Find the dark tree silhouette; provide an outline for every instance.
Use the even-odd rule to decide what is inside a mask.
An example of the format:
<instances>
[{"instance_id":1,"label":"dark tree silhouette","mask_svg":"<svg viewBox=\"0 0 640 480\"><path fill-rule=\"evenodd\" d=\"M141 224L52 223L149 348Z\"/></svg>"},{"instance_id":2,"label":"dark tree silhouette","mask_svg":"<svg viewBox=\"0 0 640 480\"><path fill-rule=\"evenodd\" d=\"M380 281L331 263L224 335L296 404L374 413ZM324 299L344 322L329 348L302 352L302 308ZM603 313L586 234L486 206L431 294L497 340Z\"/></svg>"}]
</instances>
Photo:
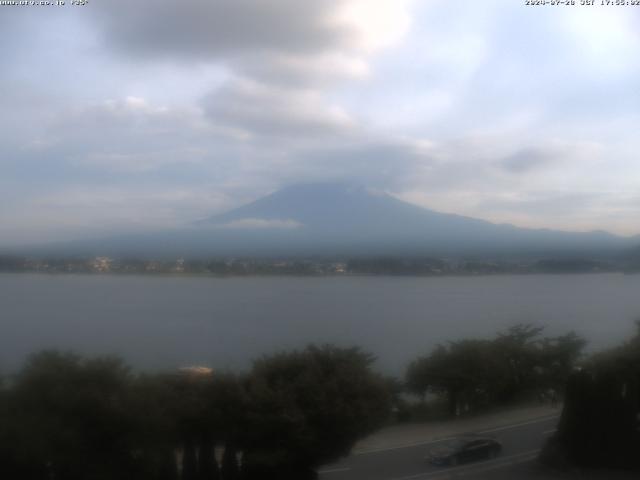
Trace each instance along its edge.
<instances>
[{"instance_id":1,"label":"dark tree silhouette","mask_svg":"<svg viewBox=\"0 0 640 480\"><path fill-rule=\"evenodd\" d=\"M316 467L348 453L355 441L385 421L389 407L388 383L369 369L373 358L355 349L342 349L328 346L266 357L257 361L249 377L241 377L225 374L192 375L188 374L133 375L120 360L109 358L85 359L70 353L44 352L32 357L10 386L0 385L0 477L24 480L169 480L304 479L314 477ZM215 445L224 446L223 462L218 466L214 451ZM180 470L177 461L181 451Z\"/></svg>"},{"instance_id":2,"label":"dark tree silhouette","mask_svg":"<svg viewBox=\"0 0 640 480\"><path fill-rule=\"evenodd\" d=\"M223 480L236 480L240 478L240 471L237 459L237 450L232 443L228 443L225 445L222 463L221 475Z\"/></svg>"},{"instance_id":3,"label":"dark tree silhouette","mask_svg":"<svg viewBox=\"0 0 640 480\"><path fill-rule=\"evenodd\" d=\"M201 440L198 458L198 464L199 480L219 480L219 469L214 454L214 446L210 435L205 434Z\"/></svg>"},{"instance_id":4,"label":"dark tree silhouette","mask_svg":"<svg viewBox=\"0 0 640 480\"><path fill-rule=\"evenodd\" d=\"M196 451L196 447L194 441L189 437L185 439L184 446L182 464L182 480L198 480L197 462Z\"/></svg>"},{"instance_id":5,"label":"dark tree silhouette","mask_svg":"<svg viewBox=\"0 0 640 480\"><path fill-rule=\"evenodd\" d=\"M132 380L128 370L119 360L108 358L84 360L75 355L52 352L44 352L30 358L26 366L17 376L8 407L13 427L9 429L14 451L14 466L20 473L13 478L59 478L70 479L134 478L139 470L134 443L135 423L129 407L129 388Z\"/></svg>"},{"instance_id":6,"label":"dark tree silhouette","mask_svg":"<svg viewBox=\"0 0 640 480\"><path fill-rule=\"evenodd\" d=\"M640 324L639 332L631 341L622 346L594 356L585 365L583 369L572 374L567 382L564 406L557 432L544 447L540 460L555 466L566 466L575 465L593 467L609 467L640 468Z\"/></svg>"},{"instance_id":7,"label":"dark tree silhouette","mask_svg":"<svg viewBox=\"0 0 640 480\"><path fill-rule=\"evenodd\" d=\"M244 442L243 464L249 477L258 479L277 478L282 480L314 478L316 467L347 454L358 439L376 429L389 416L390 398L384 379L372 373L370 368L373 358L357 349L344 349L328 346L320 348L312 346L303 351L265 357L255 363L247 386L250 403L248 416L249 426Z\"/></svg>"},{"instance_id":8,"label":"dark tree silhouette","mask_svg":"<svg viewBox=\"0 0 640 480\"><path fill-rule=\"evenodd\" d=\"M449 416L454 416L462 412L494 405L506 404L548 388L560 389L580 355L586 342L573 333L557 337L542 337L542 328L518 324L491 340L468 339L452 342L445 346L439 345L429 355L419 358L410 364L405 377L408 390L423 397L428 392L444 395L447 399Z\"/></svg>"}]
</instances>

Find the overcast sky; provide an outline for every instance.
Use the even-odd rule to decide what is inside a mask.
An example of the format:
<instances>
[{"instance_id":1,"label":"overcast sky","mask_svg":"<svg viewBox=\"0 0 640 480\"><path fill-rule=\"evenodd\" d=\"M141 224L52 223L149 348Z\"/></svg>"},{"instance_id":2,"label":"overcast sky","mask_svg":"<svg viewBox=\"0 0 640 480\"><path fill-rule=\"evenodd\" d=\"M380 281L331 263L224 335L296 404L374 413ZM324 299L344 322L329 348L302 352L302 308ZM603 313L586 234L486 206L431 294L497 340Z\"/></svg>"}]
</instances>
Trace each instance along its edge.
<instances>
[{"instance_id":1,"label":"overcast sky","mask_svg":"<svg viewBox=\"0 0 640 480\"><path fill-rule=\"evenodd\" d=\"M163 227L174 227L238 206L291 183L324 180L351 181L433 209L524 226L580 230L602 229L623 234L640 234L640 119L640 7L526 7L523 0L90 0L87 6L70 6L0 6L0 245Z\"/></svg>"}]
</instances>

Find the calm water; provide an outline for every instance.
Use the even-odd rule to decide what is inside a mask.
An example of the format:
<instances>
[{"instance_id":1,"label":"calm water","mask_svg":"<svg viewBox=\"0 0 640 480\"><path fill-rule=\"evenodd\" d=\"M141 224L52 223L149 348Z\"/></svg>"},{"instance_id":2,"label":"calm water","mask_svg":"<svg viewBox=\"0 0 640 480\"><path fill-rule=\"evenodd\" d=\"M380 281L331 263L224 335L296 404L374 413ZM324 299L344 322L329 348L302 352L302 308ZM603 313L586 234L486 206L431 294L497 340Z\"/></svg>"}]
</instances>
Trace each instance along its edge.
<instances>
[{"instance_id":1,"label":"calm water","mask_svg":"<svg viewBox=\"0 0 640 480\"><path fill-rule=\"evenodd\" d=\"M613 345L634 331L633 319L640 318L640 275L556 275L424 278L406 277L308 278L286 277L248 278L217 278L179 277L4 274L0 276L0 369L8 372L18 367L28 353L47 347L72 349L85 353L114 353L122 356L131 364L142 369L169 368L192 364L204 364L227 370L249 367L251 358L282 348L302 347L309 342L359 345L378 356L378 367L387 373L401 373L408 362L440 342L467 336L489 336L519 321L546 325L552 335L573 329L587 338L592 349Z\"/></svg>"}]
</instances>

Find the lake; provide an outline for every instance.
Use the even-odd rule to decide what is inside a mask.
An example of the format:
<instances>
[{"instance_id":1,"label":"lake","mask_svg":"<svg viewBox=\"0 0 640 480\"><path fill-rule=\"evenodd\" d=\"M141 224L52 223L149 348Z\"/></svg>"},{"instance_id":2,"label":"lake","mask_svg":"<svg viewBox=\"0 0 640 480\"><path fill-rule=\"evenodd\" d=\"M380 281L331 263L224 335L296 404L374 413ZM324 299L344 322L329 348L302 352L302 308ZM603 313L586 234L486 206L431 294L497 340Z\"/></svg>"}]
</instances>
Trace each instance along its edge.
<instances>
[{"instance_id":1,"label":"lake","mask_svg":"<svg viewBox=\"0 0 640 480\"><path fill-rule=\"evenodd\" d=\"M588 339L593 350L617 344L635 331L634 320L640 317L640 275L607 274L458 277L270 277L227 278L155 276L0 274L0 371L15 371L29 353L45 348L71 349L86 354L118 354L136 368L151 370L198 364L224 370L246 369L258 355L304 346L310 342L360 346L378 356L377 367L385 373L401 374L410 360L429 351L436 343L468 337L487 337L523 321L546 326L550 335L574 330Z\"/></svg>"}]
</instances>

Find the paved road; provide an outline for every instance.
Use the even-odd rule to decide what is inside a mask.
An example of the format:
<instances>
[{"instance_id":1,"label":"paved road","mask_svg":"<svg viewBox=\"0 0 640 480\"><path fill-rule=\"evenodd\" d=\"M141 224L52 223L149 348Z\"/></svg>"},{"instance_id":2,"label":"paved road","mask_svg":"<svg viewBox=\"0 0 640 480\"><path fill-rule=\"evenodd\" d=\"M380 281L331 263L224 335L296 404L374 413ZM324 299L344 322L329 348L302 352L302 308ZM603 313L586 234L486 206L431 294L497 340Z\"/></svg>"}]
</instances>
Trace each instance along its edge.
<instances>
[{"instance_id":1,"label":"paved road","mask_svg":"<svg viewBox=\"0 0 640 480\"><path fill-rule=\"evenodd\" d=\"M491 476L503 470L511 469L515 465L531 462L535 459L546 438L555 430L558 416L551 416L473 433L492 435L503 444L502 454L496 459L472 463L454 467L439 467L431 465L424 458L430 450L446 443L447 439L422 443L404 447L386 449L353 455L336 464L320 469L320 480L437 480L462 477L475 478L484 477L491 472Z\"/></svg>"}]
</instances>

